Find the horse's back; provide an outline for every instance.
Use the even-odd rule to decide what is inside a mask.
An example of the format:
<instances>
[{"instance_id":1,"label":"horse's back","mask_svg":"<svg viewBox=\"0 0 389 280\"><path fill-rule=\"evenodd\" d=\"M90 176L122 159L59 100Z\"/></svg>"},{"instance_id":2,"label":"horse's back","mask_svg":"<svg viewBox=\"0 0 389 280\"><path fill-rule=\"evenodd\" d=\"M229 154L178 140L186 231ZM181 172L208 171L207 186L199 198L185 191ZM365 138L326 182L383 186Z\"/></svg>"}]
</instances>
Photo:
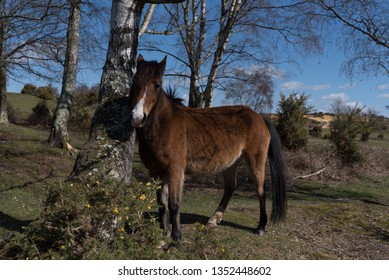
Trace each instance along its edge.
<instances>
[{"instance_id":1,"label":"horse's back","mask_svg":"<svg viewBox=\"0 0 389 280\"><path fill-rule=\"evenodd\" d=\"M261 141L268 141L269 137L269 133L262 117L249 108L244 106L227 106L202 109L195 109L185 108L180 120L183 123L186 130L187 144L187 171L191 173L218 172L225 170L237 161L246 153L252 150L254 144L254 149L258 148Z\"/></svg>"}]
</instances>

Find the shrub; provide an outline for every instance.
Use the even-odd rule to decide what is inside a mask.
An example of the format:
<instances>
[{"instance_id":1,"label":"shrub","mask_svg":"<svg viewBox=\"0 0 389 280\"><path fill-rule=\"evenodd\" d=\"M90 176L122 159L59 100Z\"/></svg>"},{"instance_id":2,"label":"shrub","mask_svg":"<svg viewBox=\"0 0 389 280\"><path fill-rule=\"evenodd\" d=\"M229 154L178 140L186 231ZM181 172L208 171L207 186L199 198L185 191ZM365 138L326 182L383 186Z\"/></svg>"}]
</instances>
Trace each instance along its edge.
<instances>
[{"instance_id":1,"label":"shrub","mask_svg":"<svg viewBox=\"0 0 389 280\"><path fill-rule=\"evenodd\" d=\"M58 93L57 89L53 87L53 86L49 84L48 86L43 87L39 87L36 91L36 96L41 99L46 100L55 100Z\"/></svg>"},{"instance_id":2,"label":"shrub","mask_svg":"<svg viewBox=\"0 0 389 280\"><path fill-rule=\"evenodd\" d=\"M335 113L335 117L333 121L330 126L330 131L329 140L334 144L336 151L338 155L341 159L344 164L352 164L361 162L365 159L357 144L355 141L355 137L359 134L361 130L360 119L360 114L363 109L357 106L353 107L348 106L338 100L333 105L333 110Z\"/></svg>"},{"instance_id":3,"label":"shrub","mask_svg":"<svg viewBox=\"0 0 389 280\"><path fill-rule=\"evenodd\" d=\"M29 123L32 125L39 125L47 127L51 124L53 115L46 101L47 100L41 100L32 110L34 111L33 112L29 118Z\"/></svg>"},{"instance_id":4,"label":"shrub","mask_svg":"<svg viewBox=\"0 0 389 280\"><path fill-rule=\"evenodd\" d=\"M281 98L278 104L277 112L278 116L277 128L282 142L285 147L291 150L299 149L307 146L308 138L308 132L306 126L306 120L305 115L310 113L312 107L308 106L307 102L310 97L304 94L293 93L288 97L284 96L286 95L281 94Z\"/></svg>"},{"instance_id":5,"label":"shrub","mask_svg":"<svg viewBox=\"0 0 389 280\"><path fill-rule=\"evenodd\" d=\"M97 85L89 89L87 86L81 86L77 88L76 93L73 99L73 104L71 116L69 120L69 126L73 129L78 129L85 130L89 129L93 114L98 103L98 87Z\"/></svg>"},{"instance_id":6,"label":"shrub","mask_svg":"<svg viewBox=\"0 0 389 280\"><path fill-rule=\"evenodd\" d=\"M309 133L309 135L313 137L320 138L322 133L322 126L320 125L314 125L310 128Z\"/></svg>"},{"instance_id":7,"label":"shrub","mask_svg":"<svg viewBox=\"0 0 389 280\"><path fill-rule=\"evenodd\" d=\"M31 84L25 84L22 90L21 89L21 94L26 94L36 96L37 92L37 87L35 85Z\"/></svg>"},{"instance_id":8,"label":"shrub","mask_svg":"<svg viewBox=\"0 0 389 280\"><path fill-rule=\"evenodd\" d=\"M150 210L156 206L155 191L159 187L159 183L155 181L145 184L135 182L130 185L120 185L110 182L101 183L97 181L90 184L83 184L69 183L52 188L48 196L45 209L38 219L25 228L25 232L12 239L0 252L1 257L15 259L141 259L156 259L164 252L158 248L158 244L164 239L156 219Z\"/></svg>"}]
</instances>

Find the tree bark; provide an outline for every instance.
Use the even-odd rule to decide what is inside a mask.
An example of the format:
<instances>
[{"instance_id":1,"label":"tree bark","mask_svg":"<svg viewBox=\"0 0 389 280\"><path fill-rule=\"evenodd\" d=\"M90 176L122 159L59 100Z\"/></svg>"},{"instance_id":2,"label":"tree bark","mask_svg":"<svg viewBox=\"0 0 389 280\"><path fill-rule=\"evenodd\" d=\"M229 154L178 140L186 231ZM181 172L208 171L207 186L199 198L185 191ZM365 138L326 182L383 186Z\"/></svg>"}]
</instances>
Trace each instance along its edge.
<instances>
[{"instance_id":1,"label":"tree bark","mask_svg":"<svg viewBox=\"0 0 389 280\"><path fill-rule=\"evenodd\" d=\"M76 181L84 182L109 181L116 184L130 183L132 175L133 157L135 142L135 131L130 122L130 110L128 97L136 69L136 57L141 16L144 3L177 3L183 0L149 0L145 1L135 0L112 0L110 31L110 37L106 61L104 66L100 85L99 98L99 104L92 121L89 138L77 157L70 178Z\"/></svg>"},{"instance_id":2,"label":"tree bark","mask_svg":"<svg viewBox=\"0 0 389 280\"><path fill-rule=\"evenodd\" d=\"M0 124L7 124L9 123L8 119L7 106L6 82L6 63L5 59L3 59L4 50L3 49L3 45L5 33L6 23L6 19L1 19L0 24Z\"/></svg>"},{"instance_id":3,"label":"tree bark","mask_svg":"<svg viewBox=\"0 0 389 280\"><path fill-rule=\"evenodd\" d=\"M6 74L5 65L4 67L0 61L0 124L7 124L9 123L7 109L7 103L6 84Z\"/></svg>"},{"instance_id":4,"label":"tree bark","mask_svg":"<svg viewBox=\"0 0 389 280\"><path fill-rule=\"evenodd\" d=\"M85 182L108 179L120 183L129 183L131 179L133 152L135 141L135 132L129 121L130 109L128 103L128 98L133 76L136 70L136 54L138 42L139 25L144 1L121 0L112 0L110 31L110 37L107 56L102 75L99 96L99 105L94 115L91 126L89 139L78 155L70 178Z\"/></svg>"},{"instance_id":5,"label":"tree bark","mask_svg":"<svg viewBox=\"0 0 389 280\"><path fill-rule=\"evenodd\" d=\"M81 0L71 0L70 3L71 4L68 22L67 41L67 45L61 94L55 112L54 120L48 140L49 146L68 149L72 154L73 150L69 143L69 138L67 126L71 111L73 101L72 100L75 92L77 71L80 30L81 6Z\"/></svg>"}]
</instances>

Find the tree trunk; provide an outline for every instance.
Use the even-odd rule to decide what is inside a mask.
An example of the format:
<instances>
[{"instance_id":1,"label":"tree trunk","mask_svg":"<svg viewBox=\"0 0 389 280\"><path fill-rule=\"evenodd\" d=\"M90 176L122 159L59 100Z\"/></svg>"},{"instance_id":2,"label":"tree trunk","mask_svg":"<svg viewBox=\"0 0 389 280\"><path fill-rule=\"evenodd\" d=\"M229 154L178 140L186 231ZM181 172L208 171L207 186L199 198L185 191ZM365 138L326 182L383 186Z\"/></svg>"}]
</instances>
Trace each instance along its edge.
<instances>
[{"instance_id":1,"label":"tree trunk","mask_svg":"<svg viewBox=\"0 0 389 280\"><path fill-rule=\"evenodd\" d=\"M5 67L0 64L0 124L7 124L9 123L8 118L7 107L7 103L6 84L6 74Z\"/></svg>"},{"instance_id":2,"label":"tree trunk","mask_svg":"<svg viewBox=\"0 0 389 280\"><path fill-rule=\"evenodd\" d=\"M4 55L3 45L5 33L6 23L6 19L1 19L0 24L0 124L7 124L9 123L8 119L7 106L6 83L6 63L4 59L3 61L3 53Z\"/></svg>"},{"instance_id":3,"label":"tree trunk","mask_svg":"<svg viewBox=\"0 0 389 280\"><path fill-rule=\"evenodd\" d=\"M132 82L132 78L136 70L136 54L138 42L139 25L144 1L121 0L113 0L111 13L110 38L107 56L102 75L99 96L99 105L93 118L88 141L78 155L70 178L85 182L104 180L110 180L120 183L129 183L131 179L133 154L135 139L135 132L130 123L129 118L130 110L128 102L128 96Z\"/></svg>"},{"instance_id":4,"label":"tree trunk","mask_svg":"<svg viewBox=\"0 0 389 280\"><path fill-rule=\"evenodd\" d=\"M65 61L61 95L59 99L55 113L54 120L48 140L49 146L68 149L71 153L73 150L69 144L69 138L67 126L71 111L73 97L75 92L76 84L79 42L81 9L81 0L72 0L71 3L70 12L68 21L67 44Z\"/></svg>"},{"instance_id":5,"label":"tree trunk","mask_svg":"<svg viewBox=\"0 0 389 280\"><path fill-rule=\"evenodd\" d=\"M204 107L204 102L203 95L201 91L199 86L200 82L199 75L197 72L198 68L194 67L191 67L190 87L189 92L189 101L188 106L191 107L196 108L200 108Z\"/></svg>"},{"instance_id":6,"label":"tree trunk","mask_svg":"<svg viewBox=\"0 0 389 280\"><path fill-rule=\"evenodd\" d=\"M214 91L214 85L217 74L217 71L220 65L221 61L226 49L228 42L232 32L233 26L236 24L237 18L242 6L242 0L235 0L231 2L229 8L226 0L222 0L221 11L220 24L220 28L218 36L218 41L216 51L215 51L212 64L208 77L206 88L204 92L204 97L205 107L210 107L212 103Z\"/></svg>"}]
</instances>

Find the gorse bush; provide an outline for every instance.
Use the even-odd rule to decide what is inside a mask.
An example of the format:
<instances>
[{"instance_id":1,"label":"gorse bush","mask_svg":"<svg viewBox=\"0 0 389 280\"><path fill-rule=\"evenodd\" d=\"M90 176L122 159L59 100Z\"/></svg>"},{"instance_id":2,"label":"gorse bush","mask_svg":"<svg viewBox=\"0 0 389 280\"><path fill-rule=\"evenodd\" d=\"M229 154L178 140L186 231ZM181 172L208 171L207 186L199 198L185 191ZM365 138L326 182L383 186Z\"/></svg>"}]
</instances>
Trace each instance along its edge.
<instances>
[{"instance_id":1,"label":"gorse bush","mask_svg":"<svg viewBox=\"0 0 389 280\"><path fill-rule=\"evenodd\" d=\"M288 97L284 96L286 95L281 94L277 109L278 119L276 128L277 128L280 138L284 147L288 149L293 150L303 148L307 146L308 140L308 132L306 126L307 119L303 116L310 113L312 107L308 106L307 103L309 97L303 93L301 94L297 93L293 93Z\"/></svg>"},{"instance_id":2,"label":"gorse bush","mask_svg":"<svg viewBox=\"0 0 389 280\"><path fill-rule=\"evenodd\" d=\"M356 136L361 132L361 127L360 114L363 109L357 106L351 107L346 105L340 101L337 101L333 104L332 109L335 113L335 117L333 121L330 126L330 132L329 139L331 143L335 146L335 149L343 164L352 164L361 162L365 159L363 155L355 140Z\"/></svg>"},{"instance_id":3,"label":"gorse bush","mask_svg":"<svg viewBox=\"0 0 389 280\"><path fill-rule=\"evenodd\" d=\"M50 84L46 86L40 87L38 87L32 84L25 84L22 90L21 89L21 94L23 94L32 95L44 100L55 100L58 95L58 91L54 86Z\"/></svg>"},{"instance_id":4,"label":"gorse bush","mask_svg":"<svg viewBox=\"0 0 389 280\"><path fill-rule=\"evenodd\" d=\"M53 116L51 111L48 105L46 100L42 100L31 110L33 111L29 118L29 123L32 125L38 125L47 127L51 124Z\"/></svg>"},{"instance_id":5,"label":"gorse bush","mask_svg":"<svg viewBox=\"0 0 389 280\"><path fill-rule=\"evenodd\" d=\"M155 197L155 191L159 186L158 182L152 182L145 184L133 183L129 186L96 182L86 185L70 184L63 184L56 188L51 190L46 201L46 208L39 218L26 227L25 232L18 235L10 241L0 253L3 259L97 259L154 259L164 252L158 248L159 243L164 238L152 210L156 206Z\"/></svg>"},{"instance_id":6,"label":"gorse bush","mask_svg":"<svg viewBox=\"0 0 389 280\"><path fill-rule=\"evenodd\" d=\"M94 111L95 111L98 104L98 90L99 92L98 84L90 88L84 85L77 88L76 93L73 99L73 105L71 115L68 123L70 128L77 130L88 130L90 126Z\"/></svg>"}]
</instances>

